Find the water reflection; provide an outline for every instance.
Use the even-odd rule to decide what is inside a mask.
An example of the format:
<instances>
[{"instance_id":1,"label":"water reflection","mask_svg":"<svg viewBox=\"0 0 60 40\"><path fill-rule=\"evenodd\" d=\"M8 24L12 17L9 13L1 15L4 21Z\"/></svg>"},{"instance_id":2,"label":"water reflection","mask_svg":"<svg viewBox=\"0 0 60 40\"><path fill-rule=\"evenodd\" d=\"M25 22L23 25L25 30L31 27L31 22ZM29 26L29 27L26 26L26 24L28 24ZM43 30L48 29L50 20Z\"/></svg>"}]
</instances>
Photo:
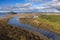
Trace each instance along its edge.
<instances>
[{"instance_id":1,"label":"water reflection","mask_svg":"<svg viewBox=\"0 0 60 40\"><path fill-rule=\"evenodd\" d=\"M6 13L0 13L0 18L4 18L5 17L9 15Z\"/></svg>"},{"instance_id":2,"label":"water reflection","mask_svg":"<svg viewBox=\"0 0 60 40\"><path fill-rule=\"evenodd\" d=\"M26 28L26 29L34 31L40 33L49 38L52 38L54 40L60 40L60 35L58 35L52 32L50 32L46 30L42 29L38 29L29 25L21 23L20 24L19 17L18 18L17 16L13 18L8 21L9 24L14 26L18 26L22 28Z\"/></svg>"}]
</instances>

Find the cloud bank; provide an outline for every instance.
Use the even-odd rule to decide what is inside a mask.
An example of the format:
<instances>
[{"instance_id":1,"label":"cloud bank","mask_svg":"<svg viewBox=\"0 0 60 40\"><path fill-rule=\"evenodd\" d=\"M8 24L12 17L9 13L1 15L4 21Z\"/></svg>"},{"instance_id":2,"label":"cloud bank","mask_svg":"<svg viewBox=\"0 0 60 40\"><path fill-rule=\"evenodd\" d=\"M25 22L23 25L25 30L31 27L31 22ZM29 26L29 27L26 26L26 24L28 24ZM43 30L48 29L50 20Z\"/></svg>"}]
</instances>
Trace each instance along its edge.
<instances>
[{"instance_id":1,"label":"cloud bank","mask_svg":"<svg viewBox=\"0 0 60 40\"><path fill-rule=\"evenodd\" d=\"M40 4L42 3L38 4L33 4L36 2L41 2L46 1L48 0L28 0L31 1L33 2L28 2L24 4L22 4L16 3L13 7L13 5L8 6L0 7L0 11L11 11L24 12L60 12L60 2L57 0L52 0L47 2L49 3L44 3ZM27 1L29 1L27 0L25 0Z\"/></svg>"}]
</instances>

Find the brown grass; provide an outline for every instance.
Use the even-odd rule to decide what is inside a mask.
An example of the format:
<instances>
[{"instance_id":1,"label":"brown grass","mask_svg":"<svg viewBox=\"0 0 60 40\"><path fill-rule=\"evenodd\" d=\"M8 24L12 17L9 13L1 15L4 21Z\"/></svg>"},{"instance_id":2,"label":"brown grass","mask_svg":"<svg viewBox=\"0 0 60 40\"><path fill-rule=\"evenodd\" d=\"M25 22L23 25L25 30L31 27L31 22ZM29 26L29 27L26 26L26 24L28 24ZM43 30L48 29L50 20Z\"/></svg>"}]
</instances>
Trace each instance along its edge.
<instances>
[{"instance_id":1,"label":"brown grass","mask_svg":"<svg viewBox=\"0 0 60 40\"><path fill-rule=\"evenodd\" d=\"M14 27L8 24L7 25L7 21L11 18L10 16L7 18L0 19L0 40L48 40L47 37L44 36L40 34L30 31L28 31L28 30L17 27Z\"/></svg>"}]
</instances>

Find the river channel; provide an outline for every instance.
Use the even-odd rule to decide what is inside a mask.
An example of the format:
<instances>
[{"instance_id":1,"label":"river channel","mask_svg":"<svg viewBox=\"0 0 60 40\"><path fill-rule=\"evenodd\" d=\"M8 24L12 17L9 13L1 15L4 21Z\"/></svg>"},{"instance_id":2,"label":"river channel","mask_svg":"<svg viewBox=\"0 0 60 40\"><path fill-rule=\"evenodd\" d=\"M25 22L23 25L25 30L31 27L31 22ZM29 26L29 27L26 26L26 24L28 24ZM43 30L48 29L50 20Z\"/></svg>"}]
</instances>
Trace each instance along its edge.
<instances>
[{"instance_id":1,"label":"river channel","mask_svg":"<svg viewBox=\"0 0 60 40\"><path fill-rule=\"evenodd\" d=\"M24 28L31 31L37 32L47 37L48 39L51 38L54 40L60 40L60 35L56 34L57 33L50 32L46 30L42 29L40 29L30 26L31 25L21 23L19 19L21 18L17 16L16 16L12 18L8 21L8 25L9 24L13 26L16 26L22 28Z\"/></svg>"}]
</instances>

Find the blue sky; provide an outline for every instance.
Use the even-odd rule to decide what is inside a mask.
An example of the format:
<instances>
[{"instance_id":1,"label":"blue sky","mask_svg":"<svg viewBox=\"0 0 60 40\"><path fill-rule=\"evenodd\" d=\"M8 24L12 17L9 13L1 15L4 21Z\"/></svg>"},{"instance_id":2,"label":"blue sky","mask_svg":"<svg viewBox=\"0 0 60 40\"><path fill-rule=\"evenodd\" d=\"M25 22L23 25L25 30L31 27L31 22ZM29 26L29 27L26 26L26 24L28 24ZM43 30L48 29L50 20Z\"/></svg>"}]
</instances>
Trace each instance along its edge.
<instances>
[{"instance_id":1,"label":"blue sky","mask_svg":"<svg viewBox=\"0 0 60 40\"><path fill-rule=\"evenodd\" d=\"M9 5L15 5L17 3L25 3L25 0L0 0L0 6Z\"/></svg>"},{"instance_id":2,"label":"blue sky","mask_svg":"<svg viewBox=\"0 0 60 40\"><path fill-rule=\"evenodd\" d=\"M13 5L17 3L20 3L21 4L29 2L30 1L24 0L0 0L0 6L5 5ZM48 0L44 2L32 2L36 4L44 3L49 1L51 0Z\"/></svg>"},{"instance_id":3,"label":"blue sky","mask_svg":"<svg viewBox=\"0 0 60 40\"><path fill-rule=\"evenodd\" d=\"M17 11L36 11L37 9L37 12L41 12L40 11L44 12L48 12L52 11L53 12L54 10L54 12L56 11L60 11L60 3L59 0L0 0L0 11L8 11L6 10L12 11L10 10ZM50 11L48 11L48 10L49 10ZM58 10L58 9L59 9L59 10Z\"/></svg>"}]
</instances>

